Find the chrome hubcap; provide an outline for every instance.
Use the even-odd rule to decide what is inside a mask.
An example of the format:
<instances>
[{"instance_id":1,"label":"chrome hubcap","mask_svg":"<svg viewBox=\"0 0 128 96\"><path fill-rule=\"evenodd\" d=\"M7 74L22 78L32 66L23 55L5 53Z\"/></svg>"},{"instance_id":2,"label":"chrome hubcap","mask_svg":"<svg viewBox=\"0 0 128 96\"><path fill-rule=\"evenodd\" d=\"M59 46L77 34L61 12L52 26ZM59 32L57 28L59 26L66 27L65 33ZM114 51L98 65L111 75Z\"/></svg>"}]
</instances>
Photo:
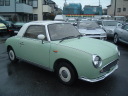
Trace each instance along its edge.
<instances>
[{"instance_id":1,"label":"chrome hubcap","mask_svg":"<svg viewBox=\"0 0 128 96\"><path fill-rule=\"evenodd\" d=\"M68 77L68 73L64 70L62 71L62 75L65 79L66 78Z\"/></svg>"},{"instance_id":2,"label":"chrome hubcap","mask_svg":"<svg viewBox=\"0 0 128 96\"><path fill-rule=\"evenodd\" d=\"M11 49L9 52L9 56L11 60L14 60L15 56L14 57L14 53Z\"/></svg>"},{"instance_id":3,"label":"chrome hubcap","mask_svg":"<svg viewBox=\"0 0 128 96\"><path fill-rule=\"evenodd\" d=\"M71 78L71 74L68 68L66 67L61 67L59 71L59 75L62 81L67 82L69 82Z\"/></svg>"}]
</instances>

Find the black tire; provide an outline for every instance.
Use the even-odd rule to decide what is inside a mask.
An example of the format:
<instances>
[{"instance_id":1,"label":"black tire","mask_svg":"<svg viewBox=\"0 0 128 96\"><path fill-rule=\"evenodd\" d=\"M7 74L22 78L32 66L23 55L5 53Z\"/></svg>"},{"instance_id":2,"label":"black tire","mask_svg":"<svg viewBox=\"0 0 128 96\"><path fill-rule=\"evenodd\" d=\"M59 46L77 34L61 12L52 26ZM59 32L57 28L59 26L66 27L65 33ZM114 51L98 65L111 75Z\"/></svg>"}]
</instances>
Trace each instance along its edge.
<instances>
[{"instance_id":1,"label":"black tire","mask_svg":"<svg viewBox=\"0 0 128 96\"><path fill-rule=\"evenodd\" d=\"M56 74L60 82L66 85L71 85L75 82L77 78L77 74L75 70L69 63L65 62L61 62L61 64L60 62L56 68Z\"/></svg>"},{"instance_id":2,"label":"black tire","mask_svg":"<svg viewBox=\"0 0 128 96\"><path fill-rule=\"evenodd\" d=\"M8 55L11 62L17 62L18 60L16 57L14 50L10 47L8 50Z\"/></svg>"},{"instance_id":3,"label":"black tire","mask_svg":"<svg viewBox=\"0 0 128 96\"><path fill-rule=\"evenodd\" d=\"M115 34L114 37L114 41L113 41L116 45L119 41L118 42L119 37L118 39L118 34Z\"/></svg>"}]
</instances>

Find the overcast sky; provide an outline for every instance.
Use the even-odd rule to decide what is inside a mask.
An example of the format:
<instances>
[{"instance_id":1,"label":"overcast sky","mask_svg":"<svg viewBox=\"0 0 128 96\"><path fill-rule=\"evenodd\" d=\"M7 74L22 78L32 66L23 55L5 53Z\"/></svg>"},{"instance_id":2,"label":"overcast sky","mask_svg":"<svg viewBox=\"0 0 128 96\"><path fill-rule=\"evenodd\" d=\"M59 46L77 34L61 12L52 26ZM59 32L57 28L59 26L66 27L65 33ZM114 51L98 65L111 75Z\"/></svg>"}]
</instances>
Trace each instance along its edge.
<instances>
[{"instance_id":1,"label":"overcast sky","mask_svg":"<svg viewBox=\"0 0 128 96\"><path fill-rule=\"evenodd\" d=\"M67 0L67 3L81 3L83 8L84 5L88 5L97 6L99 5L99 0ZM100 0L100 4L101 4L103 8L107 8L108 5L110 5L111 0ZM63 5L65 1L66 0L51 0L53 1L57 4L59 8L63 9Z\"/></svg>"}]
</instances>

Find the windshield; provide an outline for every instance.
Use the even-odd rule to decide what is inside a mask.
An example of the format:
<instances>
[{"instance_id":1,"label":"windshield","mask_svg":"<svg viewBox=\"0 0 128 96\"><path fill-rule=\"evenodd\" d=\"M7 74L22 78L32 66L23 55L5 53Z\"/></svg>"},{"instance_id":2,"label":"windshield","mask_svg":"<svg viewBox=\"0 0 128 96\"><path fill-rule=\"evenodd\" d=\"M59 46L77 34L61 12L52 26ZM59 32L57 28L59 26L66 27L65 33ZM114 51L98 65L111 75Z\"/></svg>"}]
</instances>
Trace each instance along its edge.
<instances>
[{"instance_id":1,"label":"windshield","mask_svg":"<svg viewBox=\"0 0 128 96\"><path fill-rule=\"evenodd\" d=\"M106 26L116 26L118 22L116 21L103 21L103 25Z\"/></svg>"},{"instance_id":2,"label":"windshield","mask_svg":"<svg viewBox=\"0 0 128 96\"><path fill-rule=\"evenodd\" d=\"M77 37L79 34L80 36L80 34L76 28L72 25L67 23L55 23L57 24L52 24L48 25L49 32L51 39L51 40L55 41L53 40L60 40L66 37L72 36L73 37Z\"/></svg>"},{"instance_id":3,"label":"windshield","mask_svg":"<svg viewBox=\"0 0 128 96\"><path fill-rule=\"evenodd\" d=\"M91 28L91 29L100 28L98 24L95 22L91 21L88 21L84 22L79 22L78 27L78 28L82 29L86 29Z\"/></svg>"}]
</instances>

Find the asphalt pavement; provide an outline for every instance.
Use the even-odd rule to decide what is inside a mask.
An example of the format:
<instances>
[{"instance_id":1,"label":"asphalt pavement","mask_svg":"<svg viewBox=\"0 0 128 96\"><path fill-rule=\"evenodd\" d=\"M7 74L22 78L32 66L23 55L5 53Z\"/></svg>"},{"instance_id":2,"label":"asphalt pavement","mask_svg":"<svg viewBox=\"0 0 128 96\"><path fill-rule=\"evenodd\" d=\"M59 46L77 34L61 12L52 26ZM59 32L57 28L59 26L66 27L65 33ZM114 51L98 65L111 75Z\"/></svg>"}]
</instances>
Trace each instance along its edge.
<instances>
[{"instance_id":1,"label":"asphalt pavement","mask_svg":"<svg viewBox=\"0 0 128 96\"><path fill-rule=\"evenodd\" d=\"M104 80L96 83L91 83L79 80L73 85L71 86L67 86L60 83L56 78L55 74L51 72L45 70L41 68L35 66L31 64L27 63L23 61L20 61L16 63L12 63L10 62L7 54L5 45L3 40L0 39L0 96L128 96L128 45L123 44L119 44L118 46L121 54L119 62L119 68L112 74Z\"/></svg>"}]
</instances>

